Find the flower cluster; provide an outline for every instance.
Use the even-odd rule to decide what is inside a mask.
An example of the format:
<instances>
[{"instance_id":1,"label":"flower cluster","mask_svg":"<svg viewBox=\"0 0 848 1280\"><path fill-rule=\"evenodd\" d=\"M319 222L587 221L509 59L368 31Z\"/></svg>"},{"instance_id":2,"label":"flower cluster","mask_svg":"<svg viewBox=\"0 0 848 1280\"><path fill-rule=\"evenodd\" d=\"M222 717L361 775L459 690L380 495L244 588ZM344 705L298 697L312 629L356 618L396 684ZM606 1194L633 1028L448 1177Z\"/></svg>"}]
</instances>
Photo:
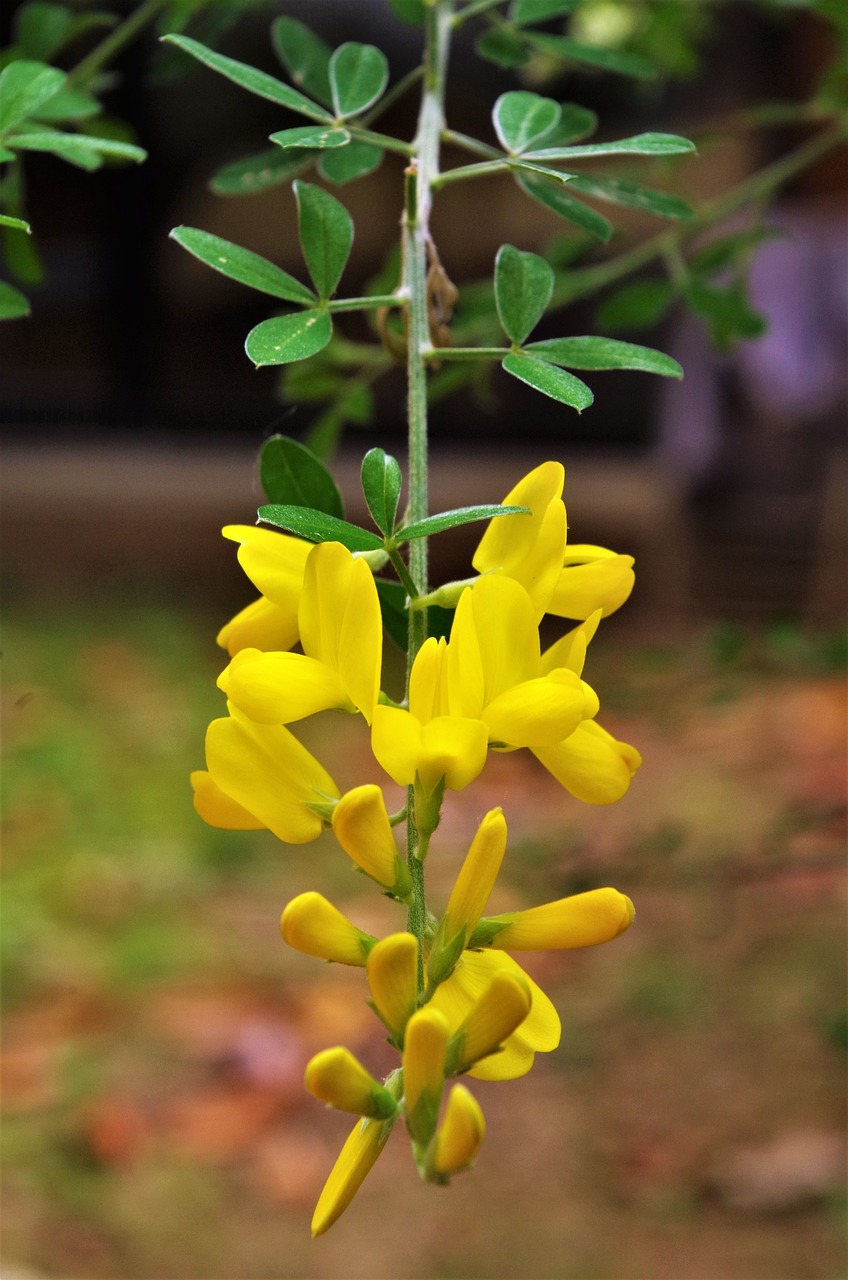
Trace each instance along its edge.
<instances>
[{"instance_id":1,"label":"flower cluster","mask_svg":"<svg viewBox=\"0 0 848 1280\"><path fill-rule=\"evenodd\" d=\"M236 829L267 828L286 843L311 842L327 826L355 865L408 911L406 928L379 939L361 930L318 892L304 893L289 902L282 914L282 937L298 951L365 970L369 999L400 1059L396 1070L380 1082L344 1047L329 1048L310 1060L305 1085L320 1100L359 1117L325 1185L313 1218L313 1235L327 1231L349 1204L399 1118L405 1123L420 1172L427 1181L443 1182L473 1162L486 1129L479 1105L458 1076L504 1081L527 1073L537 1053L555 1049L561 1032L556 1009L509 952L597 945L621 934L634 919L631 901L612 887L496 916L484 915L507 845L507 823L499 807L483 817L441 917L426 911L422 864L439 821L445 790L463 790L481 774L489 751L528 749L571 795L593 804L610 804L625 794L641 757L597 724L598 697L582 677L587 648L602 618L624 603L633 585L632 559L597 546L567 544L562 466L548 461L523 478L503 502L524 512L491 520L472 558L476 576L406 602L413 611L435 603L455 610L448 634L426 638L411 664L406 700L396 704L381 691L383 628L380 598L370 560L333 541L314 544L264 528L229 526L223 534L239 544L239 562L262 596L225 626L218 638L231 657L218 682L228 701L228 714L208 726L205 770L192 775L197 811L211 825ZM374 757L391 780L409 789L407 810L390 818L381 787L367 783L341 793L334 779L286 726L328 708L363 717ZM538 627L546 613L576 623L543 652ZM393 826L408 820L407 857L398 853Z\"/></svg>"}]
</instances>

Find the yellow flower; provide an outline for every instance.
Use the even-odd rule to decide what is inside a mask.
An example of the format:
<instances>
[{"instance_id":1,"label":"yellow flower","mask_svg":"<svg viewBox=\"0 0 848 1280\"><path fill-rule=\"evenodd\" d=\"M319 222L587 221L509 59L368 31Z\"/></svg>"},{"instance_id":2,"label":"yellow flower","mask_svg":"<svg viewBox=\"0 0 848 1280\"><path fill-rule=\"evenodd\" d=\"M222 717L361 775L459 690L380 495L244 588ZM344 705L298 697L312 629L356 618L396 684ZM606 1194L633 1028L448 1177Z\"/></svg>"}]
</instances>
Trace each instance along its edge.
<instances>
[{"instance_id":1,"label":"yellow flower","mask_svg":"<svg viewBox=\"0 0 848 1280\"><path fill-rule=\"evenodd\" d=\"M330 961L355 966L365 966L368 955L377 943L377 939L359 929L321 894L309 890L290 901L282 912L280 926L283 939L296 950Z\"/></svg>"},{"instance_id":2,"label":"yellow flower","mask_svg":"<svg viewBox=\"0 0 848 1280\"><path fill-rule=\"evenodd\" d=\"M394 1124L393 1118L383 1121L366 1118L356 1124L344 1145L326 1182L318 1201L312 1220L312 1236L316 1237L327 1231L338 1219L348 1207L379 1156Z\"/></svg>"},{"instance_id":3,"label":"yellow flower","mask_svg":"<svg viewBox=\"0 0 848 1280\"><path fill-rule=\"evenodd\" d=\"M431 793L442 783L448 790L460 790L474 780L483 768L487 752L487 728L478 717L472 719L448 713L445 660L447 649L445 640L430 637L416 655L410 677L409 710L379 704L374 711L371 745L375 757L391 778L401 786L413 785L418 778L425 792Z\"/></svg>"},{"instance_id":4,"label":"yellow flower","mask_svg":"<svg viewBox=\"0 0 848 1280\"><path fill-rule=\"evenodd\" d=\"M574 619L585 619L599 607L606 617L615 611L629 598L635 580L633 556L617 554L605 548L575 543L567 548L562 569L547 608L548 613Z\"/></svg>"},{"instance_id":5,"label":"yellow flower","mask_svg":"<svg viewBox=\"0 0 848 1280\"><path fill-rule=\"evenodd\" d=\"M409 870L399 856L381 789L377 786L368 784L355 788L344 794L333 809L332 822L335 835L341 845L358 867L395 897L405 901L411 890Z\"/></svg>"},{"instance_id":6,"label":"yellow flower","mask_svg":"<svg viewBox=\"0 0 848 1280\"><path fill-rule=\"evenodd\" d=\"M465 946L483 912L500 869L507 843L507 826L501 808L489 812L480 824L453 888L442 920L435 935L428 960L428 974L432 984L438 983L449 973Z\"/></svg>"},{"instance_id":7,"label":"yellow flower","mask_svg":"<svg viewBox=\"0 0 848 1280\"><path fill-rule=\"evenodd\" d=\"M570 736L560 743L545 747L533 747L533 753L563 787L578 799L590 804L605 805L620 800L629 788L631 781L641 764L641 755L634 746L617 740L596 722L587 720L580 724Z\"/></svg>"},{"instance_id":8,"label":"yellow flower","mask_svg":"<svg viewBox=\"0 0 848 1280\"><path fill-rule=\"evenodd\" d=\"M473 1163L485 1135L485 1120L479 1104L467 1088L460 1082L452 1086L443 1121L433 1140L428 1157L428 1175L432 1181L447 1181L450 1176L467 1168Z\"/></svg>"},{"instance_id":9,"label":"yellow flower","mask_svg":"<svg viewBox=\"0 0 848 1280\"><path fill-rule=\"evenodd\" d=\"M360 711L370 725L379 692L382 651L382 619L378 595L370 567L340 544L327 542L313 547L307 558L298 612L298 625L303 654L241 649L217 681L230 700L252 719L261 723L289 723L322 710L335 708L351 712Z\"/></svg>"},{"instance_id":10,"label":"yellow flower","mask_svg":"<svg viewBox=\"0 0 848 1280\"><path fill-rule=\"evenodd\" d=\"M460 1028L471 1010L486 992L495 977L507 976L520 988L530 992L529 1012L512 1033L507 1035L501 1052L494 1053L471 1066L469 1074L479 1079L504 1080L520 1077L531 1069L536 1051L547 1052L557 1048L561 1033L560 1019L552 1003L541 989L510 956L500 951L473 951L465 950L450 976L438 986L428 1005L443 1013L453 1031ZM518 1004L517 1000L512 1000L510 1007Z\"/></svg>"},{"instance_id":11,"label":"yellow flower","mask_svg":"<svg viewBox=\"0 0 848 1280\"><path fill-rule=\"evenodd\" d=\"M521 584L531 598L536 624L545 613L560 576L566 544L566 516L562 495L565 473L561 464L551 461L542 464L522 478L504 499L502 504L530 507L531 515L512 515L491 520L482 537L472 560L473 567L481 574L502 573Z\"/></svg>"},{"instance_id":12,"label":"yellow flower","mask_svg":"<svg viewBox=\"0 0 848 1280\"><path fill-rule=\"evenodd\" d=\"M525 1020L530 1011L533 996L525 975L496 970L452 1037L448 1047L447 1066L449 1074L461 1074L492 1054L496 1053Z\"/></svg>"},{"instance_id":13,"label":"yellow flower","mask_svg":"<svg viewBox=\"0 0 848 1280\"><path fill-rule=\"evenodd\" d=\"M447 677L451 711L458 715L485 721L491 745L532 748L552 745L567 737L585 719L596 715L599 703L593 691L568 667L543 671L537 627L531 602L524 588L507 576L484 577L464 592L457 607L447 651Z\"/></svg>"},{"instance_id":14,"label":"yellow flower","mask_svg":"<svg viewBox=\"0 0 848 1280\"><path fill-rule=\"evenodd\" d=\"M377 943L369 953L367 961L367 977L374 1008L398 1044L402 1042L406 1024L416 1007L418 998L418 940L413 934L403 932L388 936Z\"/></svg>"},{"instance_id":15,"label":"yellow flower","mask_svg":"<svg viewBox=\"0 0 848 1280\"><path fill-rule=\"evenodd\" d=\"M614 888L607 887L581 893L528 909L481 919L469 943L470 948L488 945L498 949L519 950L546 950L593 946L612 940L628 929L636 914L631 900Z\"/></svg>"},{"instance_id":16,"label":"yellow flower","mask_svg":"<svg viewBox=\"0 0 848 1280\"><path fill-rule=\"evenodd\" d=\"M307 1090L320 1100L335 1108L371 1118L384 1120L396 1114L398 1104L389 1090L370 1075L347 1048L339 1046L322 1051L313 1057L307 1065L304 1080Z\"/></svg>"},{"instance_id":17,"label":"yellow flower","mask_svg":"<svg viewBox=\"0 0 848 1280\"><path fill-rule=\"evenodd\" d=\"M310 806L334 800L339 794L335 782L314 757L281 725L256 724L231 707L231 716L214 720L209 726L206 737L207 772L199 771L192 777L195 788L195 805L200 816L211 825L226 827L266 827L286 843L305 843L317 838L323 827L323 818Z\"/></svg>"},{"instance_id":18,"label":"yellow flower","mask_svg":"<svg viewBox=\"0 0 848 1280\"><path fill-rule=\"evenodd\" d=\"M298 606L303 583L305 564L312 545L299 538L254 526L232 525L223 529L223 537L239 543L238 560L248 577L262 594L261 598L243 610L220 631L217 642L233 656L242 648L251 647L262 650L288 650L298 641Z\"/></svg>"},{"instance_id":19,"label":"yellow flower","mask_svg":"<svg viewBox=\"0 0 848 1280\"><path fill-rule=\"evenodd\" d=\"M436 1127L444 1079L445 1062L449 1033L447 1021L439 1011L429 1005L413 1013L406 1026L403 1054L404 1107L407 1127L414 1142L424 1146L431 1140Z\"/></svg>"}]
</instances>

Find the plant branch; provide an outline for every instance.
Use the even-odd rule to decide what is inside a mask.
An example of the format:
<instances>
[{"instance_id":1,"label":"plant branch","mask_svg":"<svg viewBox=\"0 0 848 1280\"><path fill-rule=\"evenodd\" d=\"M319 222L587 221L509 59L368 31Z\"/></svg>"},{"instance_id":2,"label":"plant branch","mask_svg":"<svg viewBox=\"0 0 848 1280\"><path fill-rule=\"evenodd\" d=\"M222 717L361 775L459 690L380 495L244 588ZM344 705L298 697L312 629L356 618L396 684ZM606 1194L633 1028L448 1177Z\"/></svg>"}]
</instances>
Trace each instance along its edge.
<instances>
[{"instance_id":1,"label":"plant branch","mask_svg":"<svg viewBox=\"0 0 848 1280\"><path fill-rule=\"evenodd\" d=\"M168 0L146 0L119 25L115 28L87 55L68 73L68 86L85 86L128 45L132 42L144 27L153 21L160 11L164 9Z\"/></svg>"}]
</instances>

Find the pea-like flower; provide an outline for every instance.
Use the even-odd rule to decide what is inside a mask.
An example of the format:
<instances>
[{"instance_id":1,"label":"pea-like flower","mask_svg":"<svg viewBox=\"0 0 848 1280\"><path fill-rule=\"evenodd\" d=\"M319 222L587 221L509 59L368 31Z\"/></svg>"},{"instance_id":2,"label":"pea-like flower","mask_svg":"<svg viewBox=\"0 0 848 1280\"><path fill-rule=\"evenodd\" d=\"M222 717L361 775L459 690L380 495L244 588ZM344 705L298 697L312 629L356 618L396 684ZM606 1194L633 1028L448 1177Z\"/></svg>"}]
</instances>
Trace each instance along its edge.
<instances>
[{"instance_id":1,"label":"pea-like flower","mask_svg":"<svg viewBox=\"0 0 848 1280\"><path fill-rule=\"evenodd\" d=\"M298 610L306 563L312 544L293 536L254 526L230 525L222 530L224 537L239 544L238 559L247 576L262 594L226 624L218 634L217 641L232 656L243 648L252 647L261 650L289 650L299 640Z\"/></svg>"}]
</instances>

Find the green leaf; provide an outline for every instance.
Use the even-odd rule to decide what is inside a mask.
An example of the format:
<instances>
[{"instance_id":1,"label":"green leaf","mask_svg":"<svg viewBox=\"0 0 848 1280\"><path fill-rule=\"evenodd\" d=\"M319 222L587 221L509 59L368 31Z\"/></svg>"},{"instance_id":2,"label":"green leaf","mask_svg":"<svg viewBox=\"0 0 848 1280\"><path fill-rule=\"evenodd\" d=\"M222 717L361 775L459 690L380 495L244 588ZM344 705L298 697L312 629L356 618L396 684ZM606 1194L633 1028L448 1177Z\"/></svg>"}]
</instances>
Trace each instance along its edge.
<instances>
[{"instance_id":1,"label":"green leaf","mask_svg":"<svg viewBox=\"0 0 848 1280\"><path fill-rule=\"evenodd\" d=\"M341 519L344 513L341 495L329 471L309 448L290 438L279 434L268 438L262 446L259 462L260 481L269 503L310 508Z\"/></svg>"},{"instance_id":2,"label":"green leaf","mask_svg":"<svg viewBox=\"0 0 848 1280\"><path fill-rule=\"evenodd\" d=\"M423 537L428 537L443 531L470 523L515 514L527 514L530 509L525 507L499 504L485 504L456 509L430 516L397 530L393 540L399 545L404 542Z\"/></svg>"},{"instance_id":3,"label":"green leaf","mask_svg":"<svg viewBox=\"0 0 848 1280\"><path fill-rule=\"evenodd\" d=\"M629 285L613 293L598 306L596 313L597 323L603 328L611 330L622 330L650 328L657 324L667 312L675 296L675 291L669 280L645 280Z\"/></svg>"},{"instance_id":4,"label":"green leaf","mask_svg":"<svg viewBox=\"0 0 848 1280\"><path fill-rule=\"evenodd\" d=\"M270 504L259 507L258 515L261 520L286 530L312 542L338 541L352 551L363 551L382 550L383 539L369 531L324 512L295 505Z\"/></svg>"},{"instance_id":5,"label":"green leaf","mask_svg":"<svg viewBox=\"0 0 848 1280\"><path fill-rule=\"evenodd\" d=\"M648 155L671 155L692 153L696 151L695 145L689 140L680 136L655 132L647 132L613 142L561 148L546 148L527 153L525 158L544 161L582 159L599 156L625 154Z\"/></svg>"},{"instance_id":6,"label":"green leaf","mask_svg":"<svg viewBox=\"0 0 848 1280\"><path fill-rule=\"evenodd\" d=\"M605 244L611 238L613 230L612 224L603 216L573 197L561 187L556 186L542 177L524 172L518 178L519 185L525 193L561 217L580 228Z\"/></svg>"},{"instance_id":7,"label":"green leaf","mask_svg":"<svg viewBox=\"0 0 848 1280\"><path fill-rule=\"evenodd\" d=\"M8 215L0 214L0 226L4 226L12 229L25 231L27 234L31 234L31 225L26 221L22 219Z\"/></svg>"},{"instance_id":8,"label":"green leaf","mask_svg":"<svg viewBox=\"0 0 848 1280\"><path fill-rule=\"evenodd\" d=\"M308 149L317 150L344 147L350 143L351 135L347 130L331 126L311 125L291 128L276 132L270 135L270 140L283 149Z\"/></svg>"},{"instance_id":9,"label":"green leaf","mask_svg":"<svg viewBox=\"0 0 848 1280\"><path fill-rule=\"evenodd\" d=\"M381 148L373 144L354 140L346 148L325 152L321 157L318 164L318 171L324 179L337 185L343 185L362 176L366 176L377 169L382 161L384 153Z\"/></svg>"},{"instance_id":10,"label":"green leaf","mask_svg":"<svg viewBox=\"0 0 848 1280\"><path fill-rule=\"evenodd\" d=\"M580 175L572 176L570 187L592 197L616 204L649 212L655 215L684 221L694 216L691 207L683 200L676 196L622 180L592 175Z\"/></svg>"},{"instance_id":11,"label":"green leaf","mask_svg":"<svg viewBox=\"0 0 848 1280\"><path fill-rule=\"evenodd\" d=\"M501 364L504 370L521 381L548 396L574 408L580 413L593 402L593 394L586 384L564 370L532 356L521 353L508 355Z\"/></svg>"},{"instance_id":12,"label":"green leaf","mask_svg":"<svg viewBox=\"0 0 848 1280\"><path fill-rule=\"evenodd\" d=\"M507 69L523 66L529 59L529 52L524 42L518 37L503 29L497 28L490 28L480 36L475 45L475 51L478 56Z\"/></svg>"},{"instance_id":13,"label":"green leaf","mask_svg":"<svg viewBox=\"0 0 848 1280\"><path fill-rule=\"evenodd\" d=\"M29 315L31 309L28 299L19 290L0 280L0 320L20 318Z\"/></svg>"},{"instance_id":14,"label":"green leaf","mask_svg":"<svg viewBox=\"0 0 848 1280\"><path fill-rule=\"evenodd\" d=\"M332 118L322 107L290 86L258 69L234 59L224 56L188 37L177 35L163 36L164 41L175 45L204 64L250 92L319 121L330 122Z\"/></svg>"},{"instance_id":15,"label":"green leaf","mask_svg":"<svg viewBox=\"0 0 848 1280\"><path fill-rule=\"evenodd\" d=\"M353 223L347 211L335 198L318 186L297 181L293 184L297 203L300 241L309 272L320 298L328 299L336 288L349 256L353 240Z\"/></svg>"},{"instance_id":16,"label":"green leaf","mask_svg":"<svg viewBox=\"0 0 848 1280\"><path fill-rule=\"evenodd\" d=\"M717 288L700 280L690 280L684 291L684 296L690 309L709 323L713 341L721 348L726 348L738 339L750 339L760 337L767 329L768 323L765 317L751 308L740 284L727 289Z\"/></svg>"},{"instance_id":17,"label":"green leaf","mask_svg":"<svg viewBox=\"0 0 848 1280\"><path fill-rule=\"evenodd\" d=\"M389 78L389 68L387 59L380 49L372 45L349 42L336 49L331 58L329 66L329 75L334 109L337 117L344 118L361 113L376 102L384 94Z\"/></svg>"},{"instance_id":18,"label":"green leaf","mask_svg":"<svg viewBox=\"0 0 848 1280\"><path fill-rule=\"evenodd\" d=\"M668 377L681 378L684 373L678 362L667 355L648 347L603 337L586 336L547 340L529 344L525 349L528 353L558 366L588 370L625 369L648 372Z\"/></svg>"},{"instance_id":19,"label":"green leaf","mask_svg":"<svg viewBox=\"0 0 848 1280\"><path fill-rule=\"evenodd\" d=\"M561 16L572 12L580 0L513 0L509 12L509 20L519 25L529 25L546 21L552 18Z\"/></svg>"},{"instance_id":20,"label":"green leaf","mask_svg":"<svg viewBox=\"0 0 848 1280\"><path fill-rule=\"evenodd\" d=\"M73 22L72 14L62 5L46 3L22 4L15 16L15 31L20 50L30 59L47 60L60 48Z\"/></svg>"},{"instance_id":21,"label":"green leaf","mask_svg":"<svg viewBox=\"0 0 848 1280\"><path fill-rule=\"evenodd\" d=\"M554 284L554 272L546 260L535 254L521 251L508 244L499 249L496 259L494 284L497 309L502 327L513 343L521 345L543 315L552 295Z\"/></svg>"},{"instance_id":22,"label":"green leaf","mask_svg":"<svg viewBox=\"0 0 848 1280\"><path fill-rule=\"evenodd\" d=\"M317 301L313 292L290 275L260 255L210 233L192 227L180 226L170 231L170 237L190 253L220 273L249 287L274 297L310 306Z\"/></svg>"},{"instance_id":23,"label":"green leaf","mask_svg":"<svg viewBox=\"0 0 848 1280\"><path fill-rule=\"evenodd\" d=\"M380 448L373 448L364 456L361 468L361 484L368 508L377 526L387 538L393 533L402 484L402 473L396 459Z\"/></svg>"},{"instance_id":24,"label":"green leaf","mask_svg":"<svg viewBox=\"0 0 848 1280\"><path fill-rule=\"evenodd\" d=\"M146 157L146 152L135 145L78 133L48 132L16 133L6 140L8 145L16 149L53 153L70 162L87 169L99 168L105 156L141 163Z\"/></svg>"},{"instance_id":25,"label":"green leaf","mask_svg":"<svg viewBox=\"0 0 848 1280\"><path fill-rule=\"evenodd\" d=\"M720 237L707 244L693 256L689 263L690 271L696 275L714 275L724 271L742 261L746 262L752 251L765 241L780 237L786 233L776 228L757 227Z\"/></svg>"},{"instance_id":26,"label":"green leaf","mask_svg":"<svg viewBox=\"0 0 848 1280\"><path fill-rule=\"evenodd\" d=\"M549 98L545 98L531 92L518 90L502 94L495 103L492 114L493 123L499 140L506 151L514 155L522 153L557 126L561 115L560 104Z\"/></svg>"},{"instance_id":27,"label":"green leaf","mask_svg":"<svg viewBox=\"0 0 848 1280\"><path fill-rule=\"evenodd\" d=\"M16 60L5 67L0 74L0 134L31 116L64 85L67 76L62 71L38 61Z\"/></svg>"},{"instance_id":28,"label":"green leaf","mask_svg":"<svg viewBox=\"0 0 848 1280\"><path fill-rule=\"evenodd\" d=\"M267 320L254 327L248 335L245 344L246 353L257 367L283 364L308 358L323 349L328 343L332 335L332 322L328 311L308 310Z\"/></svg>"},{"instance_id":29,"label":"green leaf","mask_svg":"<svg viewBox=\"0 0 848 1280\"><path fill-rule=\"evenodd\" d=\"M566 37L533 32L526 32L527 39L535 48L559 58L584 64L615 73L651 80L656 79L657 73L654 64L639 55L617 49L580 43Z\"/></svg>"},{"instance_id":30,"label":"green leaf","mask_svg":"<svg viewBox=\"0 0 848 1280\"><path fill-rule=\"evenodd\" d=\"M328 68L332 51L323 39L298 20L287 16L276 18L271 27L271 36L274 50L296 86L326 106L331 106L332 100Z\"/></svg>"},{"instance_id":31,"label":"green leaf","mask_svg":"<svg viewBox=\"0 0 848 1280\"><path fill-rule=\"evenodd\" d=\"M210 187L216 194L227 196L251 194L267 190L286 181L303 170L311 158L294 152L288 155L276 147L270 150L232 162L218 170L209 183Z\"/></svg>"},{"instance_id":32,"label":"green leaf","mask_svg":"<svg viewBox=\"0 0 848 1280\"><path fill-rule=\"evenodd\" d=\"M389 0L390 6L397 16L408 23L419 25L424 23L426 14L424 0Z\"/></svg>"},{"instance_id":33,"label":"green leaf","mask_svg":"<svg viewBox=\"0 0 848 1280\"><path fill-rule=\"evenodd\" d=\"M539 142L546 147L563 147L590 135L596 131L598 124L598 118L596 113L578 104L570 103L560 103L560 120Z\"/></svg>"},{"instance_id":34,"label":"green leaf","mask_svg":"<svg viewBox=\"0 0 848 1280\"><path fill-rule=\"evenodd\" d=\"M35 235L21 235L13 228L2 228L3 250L9 270L17 282L29 286L36 286L43 281L45 274L43 263L37 247Z\"/></svg>"},{"instance_id":35,"label":"green leaf","mask_svg":"<svg viewBox=\"0 0 848 1280\"><path fill-rule=\"evenodd\" d=\"M79 90L69 89L60 89L32 114L31 118L48 122L58 122L88 119L98 114L102 106L94 96Z\"/></svg>"}]
</instances>

